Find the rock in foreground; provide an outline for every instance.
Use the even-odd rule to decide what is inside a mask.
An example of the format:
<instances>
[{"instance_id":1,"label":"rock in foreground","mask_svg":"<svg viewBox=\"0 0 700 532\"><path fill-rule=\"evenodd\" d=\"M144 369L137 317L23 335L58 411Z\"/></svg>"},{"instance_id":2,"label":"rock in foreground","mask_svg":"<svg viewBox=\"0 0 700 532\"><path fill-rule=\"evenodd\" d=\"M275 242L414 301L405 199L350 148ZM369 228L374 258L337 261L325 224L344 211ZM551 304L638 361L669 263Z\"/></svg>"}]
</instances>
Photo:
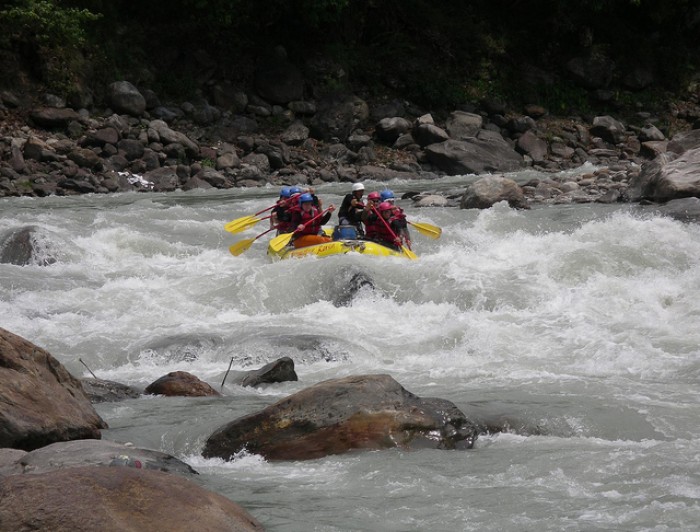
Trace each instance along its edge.
<instances>
[{"instance_id":1,"label":"rock in foreground","mask_svg":"<svg viewBox=\"0 0 700 532\"><path fill-rule=\"evenodd\" d=\"M388 375L364 375L328 380L294 394L256 413L237 419L215 431L207 441L203 453L206 458L216 457L229 459L242 450L261 455L270 460L293 460L312 459L353 450L364 450L394 448L412 449L423 448L446 449L467 449L472 447L477 436L477 428L452 402L434 398L422 399L410 393Z\"/></svg>"},{"instance_id":2,"label":"rock in foreground","mask_svg":"<svg viewBox=\"0 0 700 532\"><path fill-rule=\"evenodd\" d=\"M8 447L30 451L55 442L78 439L101 438L100 429L108 427L94 409L83 391L79 380L74 377L48 352L20 337L0 328L0 447Z\"/></svg>"},{"instance_id":3,"label":"rock in foreground","mask_svg":"<svg viewBox=\"0 0 700 532\"><path fill-rule=\"evenodd\" d=\"M206 490L196 484L181 477L159 472L122 467L78 467L31 475L14 475L0 478L0 522L3 530L24 530L60 532L92 532L98 530L117 532L156 530L181 531L207 530L212 532L257 531L264 529L257 521L238 505L222 496Z\"/></svg>"}]
</instances>

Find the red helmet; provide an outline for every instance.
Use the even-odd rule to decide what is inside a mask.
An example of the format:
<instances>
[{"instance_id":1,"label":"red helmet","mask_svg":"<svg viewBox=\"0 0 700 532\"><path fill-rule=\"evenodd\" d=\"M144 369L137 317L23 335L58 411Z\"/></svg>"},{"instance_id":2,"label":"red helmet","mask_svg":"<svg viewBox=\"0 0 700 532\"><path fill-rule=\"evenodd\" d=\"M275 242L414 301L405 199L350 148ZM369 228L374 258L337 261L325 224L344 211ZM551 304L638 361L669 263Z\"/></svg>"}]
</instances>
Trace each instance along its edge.
<instances>
[{"instance_id":1,"label":"red helmet","mask_svg":"<svg viewBox=\"0 0 700 532\"><path fill-rule=\"evenodd\" d=\"M380 198L380 193L375 191L376 192L371 192L367 197L368 200L374 201L378 201L382 198Z\"/></svg>"},{"instance_id":2,"label":"red helmet","mask_svg":"<svg viewBox=\"0 0 700 532\"><path fill-rule=\"evenodd\" d=\"M386 210L391 210L395 207L390 203L385 201L380 204L379 203L378 210L381 212L388 211Z\"/></svg>"}]
</instances>

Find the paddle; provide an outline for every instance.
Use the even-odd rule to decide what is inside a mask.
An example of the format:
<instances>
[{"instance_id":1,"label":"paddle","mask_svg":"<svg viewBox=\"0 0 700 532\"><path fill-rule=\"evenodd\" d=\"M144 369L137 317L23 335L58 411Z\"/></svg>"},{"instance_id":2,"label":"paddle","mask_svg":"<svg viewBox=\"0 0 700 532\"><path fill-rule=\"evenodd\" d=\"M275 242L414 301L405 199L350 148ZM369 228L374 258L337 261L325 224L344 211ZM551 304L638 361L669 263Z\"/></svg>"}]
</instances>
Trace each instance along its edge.
<instances>
[{"instance_id":1,"label":"paddle","mask_svg":"<svg viewBox=\"0 0 700 532\"><path fill-rule=\"evenodd\" d=\"M439 239L443 230L439 227L427 223L415 222L407 221L411 226L415 227L418 232L433 239Z\"/></svg>"},{"instance_id":2,"label":"paddle","mask_svg":"<svg viewBox=\"0 0 700 532\"><path fill-rule=\"evenodd\" d=\"M274 238L270 241L269 246L275 253L277 253L287 246L295 233L296 233L300 230L297 228L292 232L288 233L284 233ZM326 214L330 209L335 207L332 205L304 224L307 225L312 222Z\"/></svg>"},{"instance_id":3,"label":"paddle","mask_svg":"<svg viewBox=\"0 0 700 532\"><path fill-rule=\"evenodd\" d=\"M401 242L399 238L391 228L389 224L383 217L379 211L372 205L372 209L374 212L383 223L389 232L396 242ZM405 246L401 244L401 248L404 254L410 259L414 260L418 258L414 253Z\"/></svg>"},{"instance_id":4,"label":"paddle","mask_svg":"<svg viewBox=\"0 0 700 532\"><path fill-rule=\"evenodd\" d=\"M262 220L270 219L273 216L271 215L265 217L259 218L253 217L241 218L237 220L230 222L225 226L225 230L233 234L241 232L252 227Z\"/></svg>"},{"instance_id":5,"label":"paddle","mask_svg":"<svg viewBox=\"0 0 700 532\"><path fill-rule=\"evenodd\" d=\"M237 231L231 231L230 227L231 228L237 227L239 225L245 225L245 227L243 228L250 227L261 220L256 218L258 215L263 213L274 208L277 205L275 204L252 215L249 215L239 218L227 223L224 227L226 231L233 232L239 232ZM247 223L251 220L253 220L253 223Z\"/></svg>"},{"instance_id":6,"label":"paddle","mask_svg":"<svg viewBox=\"0 0 700 532\"><path fill-rule=\"evenodd\" d=\"M253 238L249 239L245 239L238 242L230 246L229 249L230 253L235 256L238 256L245 252L255 241L271 231L277 228L276 226L269 229Z\"/></svg>"}]
</instances>

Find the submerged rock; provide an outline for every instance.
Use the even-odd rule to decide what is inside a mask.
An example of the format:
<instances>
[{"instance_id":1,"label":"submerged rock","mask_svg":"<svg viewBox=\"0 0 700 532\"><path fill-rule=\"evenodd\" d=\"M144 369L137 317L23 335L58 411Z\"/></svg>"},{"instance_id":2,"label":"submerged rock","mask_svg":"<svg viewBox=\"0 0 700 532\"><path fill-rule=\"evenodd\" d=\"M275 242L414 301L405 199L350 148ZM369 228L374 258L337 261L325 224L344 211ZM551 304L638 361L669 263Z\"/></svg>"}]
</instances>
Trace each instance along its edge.
<instances>
[{"instance_id":1,"label":"submerged rock","mask_svg":"<svg viewBox=\"0 0 700 532\"><path fill-rule=\"evenodd\" d=\"M36 236L37 228L33 226L28 226L12 230L0 237L0 263L12 264L23 266L34 264L45 266L55 263L56 259L49 255L41 253L38 248Z\"/></svg>"},{"instance_id":2,"label":"submerged rock","mask_svg":"<svg viewBox=\"0 0 700 532\"><path fill-rule=\"evenodd\" d=\"M82 388L92 403L116 402L131 398L138 398L142 394L139 390L124 384L107 380L92 378L85 378L81 380Z\"/></svg>"},{"instance_id":3,"label":"submerged rock","mask_svg":"<svg viewBox=\"0 0 700 532\"><path fill-rule=\"evenodd\" d=\"M137 448L120 443L101 440L76 440L68 442L58 442L35 450L17 457L17 463L20 467L20 473L27 474L38 474L60 469L83 466L94 466L131 467L137 469L155 470L187 476L197 474L195 470L187 464L168 454L154 450Z\"/></svg>"},{"instance_id":4,"label":"submerged rock","mask_svg":"<svg viewBox=\"0 0 700 532\"><path fill-rule=\"evenodd\" d=\"M407 391L389 375L363 375L325 381L290 396L256 413L237 419L215 431L207 440L203 453L206 458L217 457L229 460L242 450L261 455L270 460L295 460L312 459L353 450L398 448L469 449L473 446L477 436L477 428L452 402L434 398L421 399Z\"/></svg>"}]
</instances>

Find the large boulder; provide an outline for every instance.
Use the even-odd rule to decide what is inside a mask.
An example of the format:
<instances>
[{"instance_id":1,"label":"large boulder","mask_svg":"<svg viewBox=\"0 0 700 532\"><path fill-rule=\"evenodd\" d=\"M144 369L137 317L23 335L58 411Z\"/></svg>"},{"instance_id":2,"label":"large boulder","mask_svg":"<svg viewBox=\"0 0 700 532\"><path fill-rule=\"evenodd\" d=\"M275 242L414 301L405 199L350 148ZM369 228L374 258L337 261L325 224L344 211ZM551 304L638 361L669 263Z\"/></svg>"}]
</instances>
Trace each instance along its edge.
<instances>
[{"instance_id":1,"label":"large boulder","mask_svg":"<svg viewBox=\"0 0 700 532\"><path fill-rule=\"evenodd\" d=\"M97 530L120 532L155 530L184 531L196 530L217 531L263 531L262 525L237 504L218 494L206 490L195 483L182 477L161 472L124 467L107 467L89 466L64 469L31 475L12 475L0 478L0 522L3 530L13 531L91 532Z\"/></svg>"},{"instance_id":2,"label":"large boulder","mask_svg":"<svg viewBox=\"0 0 700 532\"><path fill-rule=\"evenodd\" d=\"M92 438L101 439L101 429L108 427L95 411L82 389L80 381L74 377L48 352L20 337L0 328L0 447L8 447L26 450L33 450L58 441Z\"/></svg>"},{"instance_id":3,"label":"large boulder","mask_svg":"<svg viewBox=\"0 0 700 532\"><path fill-rule=\"evenodd\" d=\"M138 117L142 115L146 109L146 99L133 84L127 81L118 81L109 85L107 93L108 104L117 112L127 114Z\"/></svg>"},{"instance_id":4,"label":"large boulder","mask_svg":"<svg viewBox=\"0 0 700 532\"><path fill-rule=\"evenodd\" d=\"M641 172L631 180L627 194L630 201L637 201L644 199L661 202L688 197L700 197L700 148L693 148L679 155L668 152L659 156L651 162L644 165Z\"/></svg>"},{"instance_id":5,"label":"large boulder","mask_svg":"<svg viewBox=\"0 0 700 532\"><path fill-rule=\"evenodd\" d=\"M269 460L294 460L313 459L354 450L401 448L466 449L472 447L477 437L477 429L455 405L445 400L433 398L422 399L410 393L388 375L362 375L325 381L292 395L260 411L238 419L221 427L208 438L203 451L203 456L230 459L243 449L261 455Z\"/></svg>"},{"instance_id":6,"label":"large boulder","mask_svg":"<svg viewBox=\"0 0 700 532\"><path fill-rule=\"evenodd\" d=\"M488 172L505 172L514 171L523 166L524 162L522 157L497 133L481 130L477 137L464 140L451 140L426 146L425 151L429 161L438 168L450 175L477 174Z\"/></svg>"},{"instance_id":7,"label":"large boulder","mask_svg":"<svg viewBox=\"0 0 700 532\"><path fill-rule=\"evenodd\" d=\"M487 176L476 181L468 187L463 196L460 203L460 208L465 209L473 208L484 209L488 208L501 201L507 201L510 206L514 208L528 209L529 206L523 192L522 188L513 180L499 176Z\"/></svg>"}]
</instances>

